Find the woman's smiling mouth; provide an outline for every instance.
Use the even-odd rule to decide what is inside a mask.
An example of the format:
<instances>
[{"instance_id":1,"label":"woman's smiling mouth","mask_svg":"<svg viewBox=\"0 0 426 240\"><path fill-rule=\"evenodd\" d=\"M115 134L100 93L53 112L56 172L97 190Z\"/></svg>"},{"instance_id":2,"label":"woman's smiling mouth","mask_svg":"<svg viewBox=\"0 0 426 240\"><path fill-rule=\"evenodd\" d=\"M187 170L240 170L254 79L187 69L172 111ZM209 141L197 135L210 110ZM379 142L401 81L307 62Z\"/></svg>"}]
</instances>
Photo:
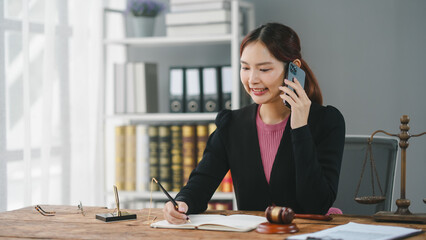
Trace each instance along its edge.
<instances>
[{"instance_id":1,"label":"woman's smiling mouth","mask_svg":"<svg viewBox=\"0 0 426 240\"><path fill-rule=\"evenodd\" d=\"M255 95L259 96L262 95L268 91L268 88L250 88L251 92Z\"/></svg>"}]
</instances>

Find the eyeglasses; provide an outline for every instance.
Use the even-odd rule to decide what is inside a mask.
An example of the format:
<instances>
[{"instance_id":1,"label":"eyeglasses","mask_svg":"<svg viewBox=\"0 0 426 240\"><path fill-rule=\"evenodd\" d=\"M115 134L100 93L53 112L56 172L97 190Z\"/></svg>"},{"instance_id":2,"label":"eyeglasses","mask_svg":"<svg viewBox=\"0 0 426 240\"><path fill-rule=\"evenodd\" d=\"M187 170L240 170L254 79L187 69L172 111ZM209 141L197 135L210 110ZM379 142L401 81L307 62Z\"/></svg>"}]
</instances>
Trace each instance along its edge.
<instances>
[{"instance_id":1,"label":"eyeglasses","mask_svg":"<svg viewBox=\"0 0 426 240\"><path fill-rule=\"evenodd\" d=\"M49 211L45 211L40 205L36 205L35 208L38 212L44 216L55 216L56 212L52 211L50 213ZM81 204L81 200L78 206L77 206L80 213L84 216L85 216L85 214L82 203Z\"/></svg>"},{"instance_id":2,"label":"eyeglasses","mask_svg":"<svg viewBox=\"0 0 426 240\"><path fill-rule=\"evenodd\" d=\"M56 212L50 212L46 211L43 209L42 208L40 205L36 205L35 208L38 212L44 216L55 216Z\"/></svg>"}]
</instances>

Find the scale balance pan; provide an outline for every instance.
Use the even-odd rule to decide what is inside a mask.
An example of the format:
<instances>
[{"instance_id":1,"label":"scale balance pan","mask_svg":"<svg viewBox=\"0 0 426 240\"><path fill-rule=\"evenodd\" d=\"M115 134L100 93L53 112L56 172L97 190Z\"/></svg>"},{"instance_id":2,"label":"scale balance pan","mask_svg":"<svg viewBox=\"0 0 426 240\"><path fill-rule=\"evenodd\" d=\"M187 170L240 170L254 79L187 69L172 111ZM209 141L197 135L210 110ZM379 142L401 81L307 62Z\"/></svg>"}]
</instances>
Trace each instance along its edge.
<instances>
[{"instance_id":1,"label":"scale balance pan","mask_svg":"<svg viewBox=\"0 0 426 240\"><path fill-rule=\"evenodd\" d=\"M382 202L387 198L384 196L366 196L364 197L357 197L356 196L355 201L361 204L374 204Z\"/></svg>"}]
</instances>

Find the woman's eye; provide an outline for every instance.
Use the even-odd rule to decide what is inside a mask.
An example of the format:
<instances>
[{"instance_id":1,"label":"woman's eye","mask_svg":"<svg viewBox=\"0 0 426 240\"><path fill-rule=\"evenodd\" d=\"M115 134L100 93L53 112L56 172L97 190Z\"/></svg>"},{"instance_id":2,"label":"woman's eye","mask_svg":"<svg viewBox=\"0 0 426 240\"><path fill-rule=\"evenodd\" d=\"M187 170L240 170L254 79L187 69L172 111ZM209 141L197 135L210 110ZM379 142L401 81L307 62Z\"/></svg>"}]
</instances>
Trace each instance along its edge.
<instances>
[{"instance_id":1,"label":"woman's eye","mask_svg":"<svg viewBox=\"0 0 426 240\"><path fill-rule=\"evenodd\" d=\"M270 70L271 69L260 69L261 72L266 72Z\"/></svg>"},{"instance_id":2,"label":"woman's eye","mask_svg":"<svg viewBox=\"0 0 426 240\"><path fill-rule=\"evenodd\" d=\"M249 70L249 68L247 67L243 67L242 65L241 69L244 70Z\"/></svg>"}]
</instances>

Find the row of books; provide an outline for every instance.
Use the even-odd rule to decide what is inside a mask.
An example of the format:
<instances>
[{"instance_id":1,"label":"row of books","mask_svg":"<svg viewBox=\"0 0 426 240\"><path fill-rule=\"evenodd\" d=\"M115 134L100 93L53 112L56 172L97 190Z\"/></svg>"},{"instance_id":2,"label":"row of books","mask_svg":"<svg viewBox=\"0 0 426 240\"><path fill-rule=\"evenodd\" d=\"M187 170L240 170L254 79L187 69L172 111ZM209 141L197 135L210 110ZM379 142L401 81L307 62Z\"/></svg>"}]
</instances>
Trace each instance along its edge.
<instances>
[{"instance_id":1,"label":"row of books","mask_svg":"<svg viewBox=\"0 0 426 240\"><path fill-rule=\"evenodd\" d=\"M204 1L196 0L170 0L170 12L166 14L166 18L165 19L167 36L191 36L210 35L227 34L231 33L231 21L230 0L224 0Z\"/></svg>"},{"instance_id":2,"label":"row of books","mask_svg":"<svg viewBox=\"0 0 426 240\"><path fill-rule=\"evenodd\" d=\"M115 141L116 145L115 158L115 173L116 185L119 190L132 191L159 191L158 184L150 184L152 178L159 179L166 190L177 192L187 183L190 174L202 158L208 137L215 129L214 123L208 124L186 125L132 125L116 126L115 131ZM230 172L228 172L219 187L217 191L228 192L232 192L232 180Z\"/></svg>"},{"instance_id":3,"label":"row of books","mask_svg":"<svg viewBox=\"0 0 426 240\"><path fill-rule=\"evenodd\" d=\"M233 204L232 200L220 201L213 201L215 200L211 201L208 204L207 210L233 210Z\"/></svg>"},{"instance_id":4,"label":"row of books","mask_svg":"<svg viewBox=\"0 0 426 240\"><path fill-rule=\"evenodd\" d=\"M198 112L217 112L223 109L231 109L231 97L233 85L231 67L227 65L222 66L170 67L169 78L169 108L171 113ZM124 63L114 63L114 110L115 114L155 113L159 111L158 100L158 85L157 64L144 62L128 62ZM241 99L241 105L243 106L248 103L248 98L244 95Z\"/></svg>"},{"instance_id":5,"label":"row of books","mask_svg":"<svg viewBox=\"0 0 426 240\"><path fill-rule=\"evenodd\" d=\"M231 66L215 66L213 67L174 67L170 68L169 88L170 98L170 112L174 113L179 112L217 112L223 109L231 109L232 77Z\"/></svg>"},{"instance_id":6,"label":"row of books","mask_svg":"<svg viewBox=\"0 0 426 240\"><path fill-rule=\"evenodd\" d=\"M116 114L125 113L151 113L158 112L157 85L158 80L157 69L157 64L153 63L139 62L128 62L124 63L114 63L114 110Z\"/></svg>"}]
</instances>

